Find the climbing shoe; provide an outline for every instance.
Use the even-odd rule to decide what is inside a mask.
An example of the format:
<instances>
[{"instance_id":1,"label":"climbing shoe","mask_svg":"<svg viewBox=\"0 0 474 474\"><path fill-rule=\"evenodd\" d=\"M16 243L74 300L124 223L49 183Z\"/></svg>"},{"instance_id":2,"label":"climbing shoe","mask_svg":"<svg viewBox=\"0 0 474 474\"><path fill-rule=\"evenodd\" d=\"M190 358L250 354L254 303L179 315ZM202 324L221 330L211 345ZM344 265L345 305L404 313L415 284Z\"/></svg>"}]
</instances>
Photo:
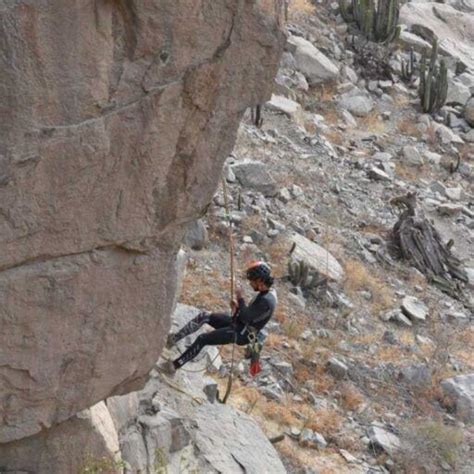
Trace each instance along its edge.
<instances>
[{"instance_id":1,"label":"climbing shoe","mask_svg":"<svg viewBox=\"0 0 474 474\"><path fill-rule=\"evenodd\" d=\"M172 360L166 360L158 366L158 370L164 374L169 376L172 377L174 376L176 372L176 368Z\"/></svg>"},{"instance_id":2,"label":"climbing shoe","mask_svg":"<svg viewBox=\"0 0 474 474\"><path fill-rule=\"evenodd\" d=\"M171 333L167 335L166 346L167 349L171 349L176 343L177 342L176 333Z\"/></svg>"}]
</instances>

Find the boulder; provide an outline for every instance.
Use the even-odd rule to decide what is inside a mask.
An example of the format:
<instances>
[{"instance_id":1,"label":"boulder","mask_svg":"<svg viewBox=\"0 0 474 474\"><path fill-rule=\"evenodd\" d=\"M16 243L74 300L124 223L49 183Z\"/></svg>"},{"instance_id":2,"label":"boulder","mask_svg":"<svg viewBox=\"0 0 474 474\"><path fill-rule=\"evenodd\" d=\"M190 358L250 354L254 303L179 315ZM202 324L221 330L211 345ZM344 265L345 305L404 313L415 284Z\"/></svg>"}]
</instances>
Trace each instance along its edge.
<instances>
[{"instance_id":1,"label":"boulder","mask_svg":"<svg viewBox=\"0 0 474 474\"><path fill-rule=\"evenodd\" d=\"M344 276L344 271L339 263L327 250L303 236L299 234L294 234L291 238L291 240L294 245L294 249L292 253L292 258L296 260L303 260L311 269L328 278L337 281L341 281Z\"/></svg>"},{"instance_id":2,"label":"boulder","mask_svg":"<svg viewBox=\"0 0 474 474\"><path fill-rule=\"evenodd\" d=\"M439 49L441 53L452 57L461 61L470 69L474 69L474 56L472 53L474 46L474 37L471 32L474 31L474 15L463 13L448 5L435 2L417 3L410 2L401 6L400 13L400 23L408 26L411 31L422 35L423 39L431 43L431 38L435 36L439 39Z\"/></svg>"},{"instance_id":3,"label":"boulder","mask_svg":"<svg viewBox=\"0 0 474 474\"><path fill-rule=\"evenodd\" d=\"M402 310L412 321L417 322L421 322L425 321L428 313L428 309L426 305L415 297L410 296L406 296L403 300L401 306Z\"/></svg>"},{"instance_id":4,"label":"boulder","mask_svg":"<svg viewBox=\"0 0 474 474\"><path fill-rule=\"evenodd\" d=\"M266 196L274 196L279 191L276 183L268 170L268 166L261 162L252 160L245 160L230 166L240 184L245 188L254 190L260 192Z\"/></svg>"},{"instance_id":5,"label":"boulder","mask_svg":"<svg viewBox=\"0 0 474 474\"><path fill-rule=\"evenodd\" d=\"M338 105L348 111L352 114L359 117L364 117L368 115L372 110L374 106L374 102L371 98L364 95L354 95L351 93L346 93L341 96L338 100Z\"/></svg>"},{"instance_id":6,"label":"boulder","mask_svg":"<svg viewBox=\"0 0 474 474\"><path fill-rule=\"evenodd\" d=\"M296 36L290 36L288 39L288 47L293 53L298 70L304 74L310 85L316 84L329 81L334 80L338 77L339 71L337 66L311 43L303 38Z\"/></svg>"},{"instance_id":7,"label":"boulder","mask_svg":"<svg viewBox=\"0 0 474 474\"><path fill-rule=\"evenodd\" d=\"M459 105L464 106L471 97L471 93L470 88L455 79L452 78L448 79L448 89L446 103L448 105Z\"/></svg>"},{"instance_id":8,"label":"boulder","mask_svg":"<svg viewBox=\"0 0 474 474\"><path fill-rule=\"evenodd\" d=\"M112 419L104 402L98 404L81 412L59 425L41 432L28 438L0 445L0 471L23 471L38 474L59 474L80 472L95 472L93 467L100 464L110 472L114 472L120 465L120 460L118 436Z\"/></svg>"},{"instance_id":9,"label":"boulder","mask_svg":"<svg viewBox=\"0 0 474 474\"><path fill-rule=\"evenodd\" d=\"M432 381L432 372L430 367L425 364L415 364L401 368L398 376L399 380L409 385L413 388L420 389L424 388L430 385Z\"/></svg>"},{"instance_id":10,"label":"boulder","mask_svg":"<svg viewBox=\"0 0 474 474\"><path fill-rule=\"evenodd\" d=\"M189 224L184 240L184 244L194 250L202 250L206 245L208 241L208 232L206 228L202 219L198 219Z\"/></svg>"},{"instance_id":11,"label":"boulder","mask_svg":"<svg viewBox=\"0 0 474 474\"><path fill-rule=\"evenodd\" d=\"M473 127L474 127L474 97L472 97L466 104L464 108L463 115L464 119Z\"/></svg>"},{"instance_id":12,"label":"boulder","mask_svg":"<svg viewBox=\"0 0 474 474\"><path fill-rule=\"evenodd\" d=\"M368 436L372 445L377 448L381 449L391 456L392 456L400 449L401 445L400 440L397 436L383 428L378 426L373 425L369 429Z\"/></svg>"},{"instance_id":13,"label":"boulder","mask_svg":"<svg viewBox=\"0 0 474 474\"><path fill-rule=\"evenodd\" d=\"M273 94L270 101L265 104L265 107L271 110L283 113L284 114L291 118L295 117L301 110L301 106L299 103L282 96L276 95Z\"/></svg>"},{"instance_id":14,"label":"boulder","mask_svg":"<svg viewBox=\"0 0 474 474\"><path fill-rule=\"evenodd\" d=\"M459 418L460 419L468 423L474 423L474 373L462 375L446 379L440 383L445 394L449 396L454 401L456 409L456 413Z\"/></svg>"},{"instance_id":15,"label":"boulder","mask_svg":"<svg viewBox=\"0 0 474 474\"><path fill-rule=\"evenodd\" d=\"M327 365L327 370L335 377L339 379L341 379L345 377L346 376L348 372L348 368L346 364L334 357L333 357L328 360Z\"/></svg>"},{"instance_id":16,"label":"boulder","mask_svg":"<svg viewBox=\"0 0 474 474\"><path fill-rule=\"evenodd\" d=\"M221 176L222 166L233 146L240 120L247 107L268 101L283 45L282 14L273 1L242 4L237 0L189 3L159 0L138 2L69 2L20 0L2 3L0 40L4 59L0 92L0 193L0 296L2 303L0 314L2 361L0 365L0 444L31 436L112 395L121 394L141 387L162 348L174 303L177 271L176 256L188 223L199 217L210 201Z\"/></svg>"}]
</instances>

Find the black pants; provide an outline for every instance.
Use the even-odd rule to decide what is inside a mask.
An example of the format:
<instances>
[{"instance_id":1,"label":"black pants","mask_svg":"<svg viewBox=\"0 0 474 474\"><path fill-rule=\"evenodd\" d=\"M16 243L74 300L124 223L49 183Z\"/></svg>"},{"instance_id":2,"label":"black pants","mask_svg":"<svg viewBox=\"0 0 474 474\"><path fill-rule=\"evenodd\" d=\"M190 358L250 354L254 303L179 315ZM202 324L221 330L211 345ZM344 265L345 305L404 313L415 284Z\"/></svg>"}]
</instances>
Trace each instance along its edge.
<instances>
[{"instance_id":1,"label":"black pants","mask_svg":"<svg viewBox=\"0 0 474 474\"><path fill-rule=\"evenodd\" d=\"M208 333L204 333L198 336L192 345L178 358L173 362L176 368L180 368L186 363L195 358L206 345L223 345L233 343L240 345L247 345L249 341L246 330L243 335L241 333L243 328L241 325L233 326L232 319L229 315L217 313L201 313L181 329L177 334L177 340L196 331L205 323L213 327L215 330Z\"/></svg>"}]
</instances>

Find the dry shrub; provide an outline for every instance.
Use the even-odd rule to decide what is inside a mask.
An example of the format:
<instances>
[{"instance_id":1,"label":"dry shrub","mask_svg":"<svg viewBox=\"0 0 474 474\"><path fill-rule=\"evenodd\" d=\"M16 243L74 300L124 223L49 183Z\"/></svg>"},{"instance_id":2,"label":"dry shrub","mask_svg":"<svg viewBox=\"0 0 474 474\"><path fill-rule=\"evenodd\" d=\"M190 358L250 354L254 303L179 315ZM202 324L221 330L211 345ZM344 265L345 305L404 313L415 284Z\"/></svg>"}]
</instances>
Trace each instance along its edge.
<instances>
[{"instance_id":1,"label":"dry shrub","mask_svg":"<svg viewBox=\"0 0 474 474\"><path fill-rule=\"evenodd\" d=\"M361 392L352 384L348 383L344 383L340 389L342 406L347 410L353 411L358 409L358 407L364 402L364 398Z\"/></svg>"},{"instance_id":2,"label":"dry shrub","mask_svg":"<svg viewBox=\"0 0 474 474\"><path fill-rule=\"evenodd\" d=\"M343 419L335 410L329 409L314 409L307 405L301 407L301 413L305 420L305 427L322 434L326 437L331 437L338 431L342 424Z\"/></svg>"},{"instance_id":3,"label":"dry shrub","mask_svg":"<svg viewBox=\"0 0 474 474\"><path fill-rule=\"evenodd\" d=\"M420 167L412 166L402 162L398 160L395 167L395 174L399 177L406 181L414 182L418 182L420 175Z\"/></svg>"},{"instance_id":4,"label":"dry shrub","mask_svg":"<svg viewBox=\"0 0 474 474\"><path fill-rule=\"evenodd\" d=\"M342 146L344 142L344 137L343 132L337 129L332 129L330 130L325 132L325 137L329 140L330 144Z\"/></svg>"},{"instance_id":5,"label":"dry shrub","mask_svg":"<svg viewBox=\"0 0 474 474\"><path fill-rule=\"evenodd\" d=\"M290 19L302 15L300 14L311 15L315 13L315 7L311 1L312 0L289 0L289 8L288 8Z\"/></svg>"},{"instance_id":6,"label":"dry shrub","mask_svg":"<svg viewBox=\"0 0 474 474\"><path fill-rule=\"evenodd\" d=\"M325 118L328 123L335 123L337 122L337 120L331 121L329 116L337 117L337 110L332 102L334 98L337 93L337 82L329 82L316 85L311 88L311 94L318 99L319 104L326 102L331 102L328 110L326 106L323 111L322 109L320 112Z\"/></svg>"},{"instance_id":7,"label":"dry shrub","mask_svg":"<svg viewBox=\"0 0 474 474\"><path fill-rule=\"evenodd\" d=\"M330 391L335 387L336 383L333 377L325 371L324 367L321 365L316 368L316 374L314 378L314 392L321 394L326 393Z\"/></svg>"},{"instance_id":8,"label":"dry shrub","mask_svg":"<svg viewBox=\"0 0 474 474\"><path fill-rule=\"evenodd\" d=\"M368 270L361 262L354 260L348 260L345 265L346 279L344 285L345 289L349 294L353 294L358 291L363 290L369 290L372 295L372 309L375 311L379 311L392 307L393 293L391 289L384 284L384 278L374 273L374 270Z\"/></svg>"},{"instance_id":9,"label":"dry shrub","mask_svg":"<svg viewBox=\"0 0 474 474\"><path fill-rule=\"evenodd\" d=\"M385 132L387 124L382 118L379 114L378 110L374 110L366 116L359 119L359 128L364 130L368 132L380 134Z\"/></svg>"},{"instance_id":10,"label":"dry shrub","mask_svg":"<svg viewBox=\"0 0 474 474\"><path fill-rule=\"evenodd\" d=\"M406 135L418 138L421 138L422 132L417 128L417 124L415 119L411 116L406 116L399 121L398 120L397 127L398 131L403 135Z\"/></svg>"},{"instance_id":11,"label":"dry shrub","mask_svg":"<svg viewBox=\"0 0 474 474\"><path fill-rule=\"evenodd\" d=\"M285 320L282 325L282 329L284 333L289 339L293 339L296 340L302 333L305 329L305 325L301 322L299 321L295 321Z\"/></svg>"},{"instance_id":12,"label":"dry shrub","mask_svg":"<svg viewBox=\"0 0 474 474\"><path fill-rule=\"evenodd\" d=\"M300 409L299 408L300 405L292 402L286 402L280 403L273 401L267 401L261 408L263 415L267 418L275 421L282 425L289 427L294 426L300 427L302 424L301 418L298 415Z\"/></svg>"},{"instance_id":13,"label":"dry shrub","mask_svg":"<svg viewBox=\"0 0 474 474\"><path fill-rule=\"evenodd\" d=\"M402 445L396 459L402 468L411 473L439 472L441 463L445 462L454 468L457 466L463 446L464 440L462 430L458 428L444 425L440 422L436 421L427 421L417 424L411 423L406 425L402 431Z\"/></svg>"},{"instance_id":14,"label":"dry shrub","mask_svg":"<svg viewBox=\"0 0 474 474\"><path fill-rule=\"evenodd\" d=\"M229 280L221 275L217 271L207 272L209 273L188 271L182 281L182 288L180 301L181 303L208 309L209 310L219 310L228 311L229 307L225 303L229 298Z\"/></svg>"}]
</instances>

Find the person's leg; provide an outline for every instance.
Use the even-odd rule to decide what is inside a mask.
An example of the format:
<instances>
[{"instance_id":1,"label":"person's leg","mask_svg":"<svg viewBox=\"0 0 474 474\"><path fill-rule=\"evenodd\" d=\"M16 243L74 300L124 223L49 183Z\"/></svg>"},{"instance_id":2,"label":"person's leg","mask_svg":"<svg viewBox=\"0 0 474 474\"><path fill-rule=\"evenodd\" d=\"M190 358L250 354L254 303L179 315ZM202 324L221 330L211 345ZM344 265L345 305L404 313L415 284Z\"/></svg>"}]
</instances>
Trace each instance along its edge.
<instances>
[{"instance_id":1,"label":"person's leg","mask_svg":"<svg viewBox=\"0 0 474 474\"><path fill-rule=\"evenodd\" d=\"M201 312L184 326L176 333L170 333L167 338L167 342L166 344L167 348L170 348L183 338L195 332L201 328L203 324L209 322L211 314L205 311Z\"/></svg>"},{"instance_id":2,"label":"person's leg","mask_svg":"<svg viewBox=\"0 0 474 474\"><path fill-rule=\"evenodd\" d=\"M232 319L229 315L222 313L214 313L210 314L209 319L207 323L215 329L218 329L231 326L232 324Z\"/></svg>"},{"instance_id":3,"label":"person's leg","mask_svg":"<svg viewBox=\"0 0 474 474\"><path fill-rule=\"evenodd\" d=\"M195 358L206 345L219 345L228 344L234 342L236 338L236 335L233 327L228 326L215 330L211 332L199 335L191 346L178 358L173 362L174 368L180 368L186 363Z\"/></svg>"}]
</instances>

